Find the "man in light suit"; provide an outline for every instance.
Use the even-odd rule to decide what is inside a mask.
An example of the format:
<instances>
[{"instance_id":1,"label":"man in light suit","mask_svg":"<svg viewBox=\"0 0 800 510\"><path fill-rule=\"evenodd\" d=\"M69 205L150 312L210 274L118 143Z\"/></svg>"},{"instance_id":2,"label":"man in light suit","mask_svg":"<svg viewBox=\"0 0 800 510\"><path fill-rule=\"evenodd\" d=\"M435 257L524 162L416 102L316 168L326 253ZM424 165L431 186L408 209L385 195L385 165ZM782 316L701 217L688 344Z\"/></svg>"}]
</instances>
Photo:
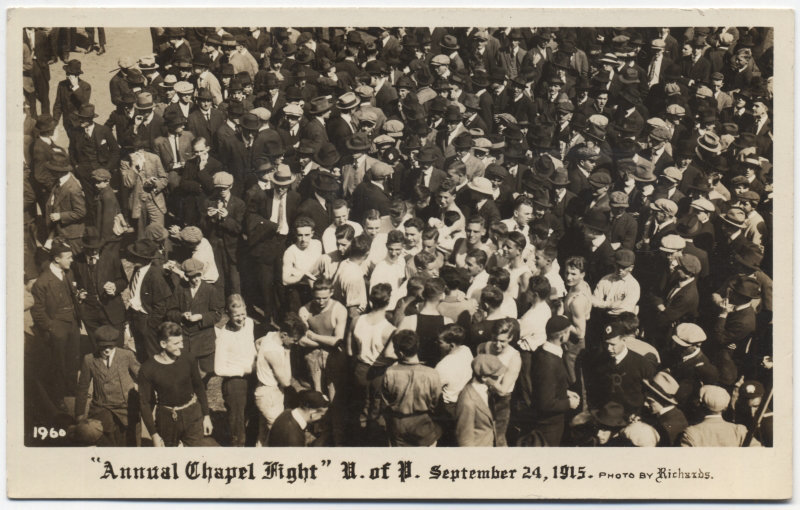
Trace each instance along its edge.
<instances>
[{"instance_id":1,"label":"man in light suit","mask_svg":"<svg viewBox=\"0 0 800 510\"><path fill-rule=\"evenodd\" d=\"M705 418L700 423L687 427L679 441L681 447L707 447L711 446L730 447L752 446L757 447L762 445L753 437L749 445L743 444L748 432L746 425L731 423L723 419L722 414L729 406L731 397L726 390L721 387L713 385L705 385L700 390L700 401L707 411Z\"/></svg>"},{"instance_id":2,"label":"man in light suit","mask_svg":"<svg viewBox=\"0 0 800 510\"><path fill-rule=\"evenodd\" d=\"M368 155L371 145L369 137L366 133L358 132L350 138L346 140L345 145L347 149L351 152L350 160L342 166L342 184L345 197L349 197L362 182L367 171L380 161Z\"/></svg>"},{"instance_id":3,"label":"man in light suit","mask_svg":"<svg viewBox=\"0 0 800 510\"><path fill-rule=\"evenodd\" d=\"M198 90L206 89L209 92L214 106L218 106L223 101L220 83L216 76L209 71L211 64L211 58L205 53L201 53L193 58L193 70L196 77Z\"/></svg>"},{"instance_id":4,"label":"man in light suit","mask_svg":"<svg viewBox=\"0 0 800 510\"><path fill-rule=\"evenodd\" d=\"M135 382L139 371L140 365L132 351L118 347L116 341L121 335L120 331L109 325L104 325L92 332L97 343L95 352L87 354L83 359L75 404L75 415L80 423L84 417L101 421L103 428L103 435L98 442L98 446L136 446L138 438L136 432L139 423L138 414L139 405ZM93 387L90 404L87 411L87 399L91 383Z\"/></svg>"},{"instance_id":5,"label":"man in light suit","mask_svg":"<svg viewBox=\"0 0 800 510\"><path fill-rule=\"evenodd\" d=\"M494 419L489 406L489 391L494 388L506 368L497 356L489 354L480 354L472 360L473 378L464 388L460 394L456 406L456 439L459 446L495 446L496 439Z\"/></svg>"},{"instance_id":6,"label":"man in light suit","mask_svg":"<svg viewBox=\"0 0 800 510\"><path fill-rule=\"evenodd\" d=\"M120 168L124 186L130 190L129 197L131 218L138 221L137 231L141 237L146 226L152 223L157 223L163 226L167 209L163 191L167 185L167 174L159 157L155 154L148 151L149 141L142 139L136 139L136 150L120 163Z\"/></svg>"}]
</instances>

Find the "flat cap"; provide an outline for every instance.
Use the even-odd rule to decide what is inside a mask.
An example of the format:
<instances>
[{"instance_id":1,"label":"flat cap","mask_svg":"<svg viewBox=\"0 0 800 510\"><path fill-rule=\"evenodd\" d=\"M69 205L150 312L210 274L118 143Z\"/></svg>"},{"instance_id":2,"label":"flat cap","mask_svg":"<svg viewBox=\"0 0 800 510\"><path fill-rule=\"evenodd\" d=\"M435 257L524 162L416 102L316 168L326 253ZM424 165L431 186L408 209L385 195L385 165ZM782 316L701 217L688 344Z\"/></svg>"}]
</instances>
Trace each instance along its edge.
<instances>
[{"instance_id":1,"label":"flat cap","mask_svg":"<svg viewBox=\"0 0 800 510\"><path fill-rule=\"evenodd\" d=\"M481 377L488 376L498 376L505 372L505 367L501 361L497 356L490 354L478 354L472 361L472 369L474 374Z\"/></svg>"},{"instance_id":2,"label":"flat cap","mask_svg":"<svg viewBox=\"0 0 800 510\"><path fill-rule=\"evenodd\" d=\"M354 92L363 98L370 98L374 95L374 90L371 86L365 85L361 85L356 88Z\"/></svg>"},{"instance_id":3,"label":"flat cap","mask_svg":"<svg viewBox=\"0 0 800 510\"><path fill-rule=\"evenodd\" d=\"M191 83L184 81L178 81L173 87L176 93L181 94L190 94L194 92L194 87Z\"/></svg>"},{"instance_id":4,"label":"flat cap","mask_svg":"<svg viewBox=\"0 0 800 510\"><path fill-rule=\"evenodd\" d=\"M666 178L674 182L680 182L683 175L681 171L673 166L671 166L664 169L662 175Z\"/></svg>"},{"instance_id":5,"label":"flat cap","mask_svg":"<svg viewBox=\"0 0 800 510\"><path fill-rule=\"evenodd\" d=\"M650 136L651 136L657 140L661 141L665 141L669 140L671 136L669 131L667 127L658 125L652 128L650 132Z\"/></svg>"},{"instance_id":6,"label":"flat cap","mask_svg":"<svg viewBox=\"0 0 800 510\"><path fill-rule=\"evenodd\" d=\"M705 86L701 86L697 88L696 92L696 96L698 97L709 98L713 97L713 93L709 87Z\"/></svg>"},{"instance_id":7,"label":"flat cap","mask_svg":"<svg viewBox=\"0 0 800 510\"><path fill-rule=\"evenodd\" d=\"M593 186L599 188L610 185L612 181L610 176L607 172L599 171L591 174L588 179L589 183Z\"/></svg>"},{"instance_id":8,"label":"flat cap","mask_svg":"<svg viewBox=\"0 0 800 510\"><path fill-rule=\"evenodd\" d=\"M162 225L158 223L152 223L145 228L144 233L145 240L146 239L153 241L157 243L165 240L169 237L169 233L166 228Z\"/></svg>"},{"instance_id":9,"label":"flat cap","mask_svg":"<svg viewBox=\"0 0 800 510\"><path fill-rule=\"evenodd\" d=\"M375 161L369 169L370 172L374 178L381 178L386 177L392 175L394 171L393 167L381 161Z\"/></svg>"},{"instance_id":10,"label":"flat cap","mask_svg":"<svg viewBox=\"0 0 800 510\"><path fill-rule=\"evenodd\" d=\"M676 203L671 200L667 199L661 198L650 204L650 208L655 211L660 211L668 214L673 216L677 213L678 207Z\"/></svg>"},{"instance_id":11,"label":"flat cap","mask_svg":"<svg viewBox=\"0 0 800 510\"><path fill-rule=\"evenodd\" d=\"M691 254L683 254L678 257L678 262L679 266L692 276L697 276L700 272L702 268L700 261L697 257Z\"/></svg>"},{"instance_id":12,"label":"flat cap","mask_svg":"<svg viewBox=\"0 0 800 510\"><path fill-rule=\"evenodd\" d=\"M668 106L667 105L666 112L667 114L679 116L684 116L685 114L685 108L682 106L678 104L672 104Z\"/></svg>"},{"instance_id":13,"label":"flat cap","mask_svg":"<svg viewBox=\"0 0 800 510\"><path fill-rule=\"evenodd\" d=\"M610 194L610 207L622 207L626 208L629 206L628 195L623 192L619 191L615 191Z\"/></svg>"},{"instance_id":14,"label":"flat cap","mask_svg":"<svg viewBox=\"0 0 800 510\"><path fill-rule=\"evenodd\" d=\"M112 326L110 325L103 325L96 329L94 333L95 337L95 342L98 347L111 346L115 346L119 337L120 331Z\"/></svg>"},{"instance_id":15,"label":"flat cap","mask_svg":"<svg viewBox=\"0 0 800 510\"><path fill-rule=\"evenodd\" d=\"M194 243L200 242L203 238L203 234L199 228L195 226L188 226L181 230L179 236L182 241Z\"/></svg>"},{"instance_id":16,"label":"flat cap","mask_svg":"<svg viewBox=\"0 0 800 510\"><path fill-rule=\"evenodd\" d=\"M628 249L621 248L617 250L614 254L615 263L622 267L629 267L633 265L635 261L635 255L633 251Z\"/></svg>"},{"instance_id":17,"label":"flat cap","mask_svg":"<svg viewBox=\"0 0 800 510\"><path fill-rule=\"evenodd\" d=\"M546 332L547 336L563 331L568 328L572 325L571 321L566 317L562 315L554 315L547 321L546 326Z\"/></svg>"},{"instance_id":18,"label":"flat cap","mask_svg":"<svg viewBox=\"0 0 800 510\"><path fill-rule=\"evenodd\" d=\"M204 267L204 263L194 258L190 258L181 263L181 268L185 275L185 276L189 277L202 274Z\"/></svg>"},{"instance_id":19,"label":"flat cap","mask_svg":"<svg viewBox=\"0 0 800 510\"><path fill-rule=\"evenodd\" d=\"M91 174L92 179L99 182L105 182L110 181L111 175L109 171L103 168L98 168L93 170Z\"/></svg>"},{"instance_id":20,"label":"flat cap","mask_svg":"<svg viewBox=\"0 0 800 510\"><path fill-rule=\"evenodd\" d=\"M230 187L233 185L234 179L232 175L227 172L222 171L214 174L213 179L213 185L216 187Z\"/></svg>"},{"instance_id":21,"label":"flat cap","mask_svg":"<svg viewBox=\"0 0 800 510\"><path fill-rule=\"evenodd\" d=\"M272 114L267 108L261 107L251 109L249 113L256 115L261 122L266 122L270 120Z\"/></svg>"},{"instance_id":22,"label":"flat cap","mask_svg":"<svg viewBox=\"0 0 800 510\"><path fill-rule=\"evenodd\" d=\"M710 411L713 413L720 413L727 409L731 399L730 394L722 387L714 385L704 385L700 390L699 394L701 403Z\"/></svg>"},{"instance_id":23,"label":"flat cap","mask_svg":"<svg viewBox=\"0 0 800 510\"><path fill-rule=\"evenodd\" d=\"M303 115L303 109L298 104L291 103L286 106L283 109L284 114L289 116L302 117Z\"/></svg>"},{"instance_id":24,"label":"flat cap","mask_svg":"<svg viewBox=\"0 0 800 510\"><path fill-rule=\"evenodd\" d=\"M392 145L394 144L396 140L390 136L386 134L382 134L377 137L372 141L376 145L390 144Z\"/></svg>"},{"instance_id":25,"label":"flat cap","mask_svg":"<svg viewBox=\"0 0 800 510\"><path fill-rule=\"evenodd\" d=\"M450 62L450 58L446 55L441 54L433 57L432 61L431 61L433 65L440 65L449 66Z\"/></svg>"},{"instance_id":26,"label":"flat cap","mask_svg":"<svg viewBox=\"0 0 800 510\"><path fill-rule=\"evenodd\" d=\"M686 242L681 236L674 234L670 234L665 236L661 240L660 251L671 253L683 250L686 246Z\"/></svg>"},{"instance_id":27,"label":"flat cap","mask_svg":"<svg viewBox=\"0 0 800 510\"><path fill-rule=\"evenodd\" d=\"M117 62L118 67L121 69L126 69L130 68L134 66L134 62L132 58L128 56L124 56L120 58L119 58Z\"/></svg>"},{"instance_id":28,"label":"flat cap","mask_svg":"<svg viewBox=\"0 0 800 510\"><path fill-rule=\"evenodd\" d=\"M664 40L660 39L655 39L651 41L651 48L656 49L664 49L666 45Z\"/></svg>"},{"instance_id":29,"label":"flat cap","mask_svg":"<svg viewBox=\"0 0 800 510\"><path fill-rule=\"evenodd\" d=\"M756 380L745 380L740 388L739 397L746 399L751 399L761 397L765 394L765 390L763 384Z\"/></svg>"},{"instance_id":30,"label":"flat cap","mask_svg":"<svg viewBox=\"0 0 800 510\"><path fill-rule=\"evenodd\" d=\"M620 433L621 436L627 438L634 447L656 447L660 439L660 436L658 432L653 426L641 421L637 421L630 424L623 429Z\"/></svg>"},{"instance_id":31,"label":"flat cap","mask_svg":"<svg viewBox=\"0 0 800 510\"><path fill-rule=\"evenodd\" d=\"M383 131L390 136L397 138L401 138L405 127L402 121L394 119L386 121L383 126Z\"/></svg>"},{"instance_id":32,"label":"flat cap","mask_svg":"<svg viewBox=\"0 0 800 510\"><path fill-rule=\"evenodd\" d=\"M691 207L695 209L709 213L713 213L715 211L715 207L713 203L709 200L701 197L691 202Z\"/></svg>"},{"instance_id":33,"label":"flat cap","mask_svg":"<svg viewBox=\"0 0 800 510\"><path fill-rule=\"evenodd\" d=\"M705 341L707 337L705 333L701 327L693 323L682 323L677 326L672 338L675 343L684 347L699 344Z\"/></svg>"},{"instance_id":34,"label":"flat cap","mask_svg":"<svg viewBox=\"0 0 800 510\"><path fill-rule=\"evenodd\" d=\"M590 147L588 146L584 146L579 148L575 151L575 155L576 159L580 160L591 159L596 159L600 156L600 151L599 147L595 146Z\"/></svg>"}]
</instances>

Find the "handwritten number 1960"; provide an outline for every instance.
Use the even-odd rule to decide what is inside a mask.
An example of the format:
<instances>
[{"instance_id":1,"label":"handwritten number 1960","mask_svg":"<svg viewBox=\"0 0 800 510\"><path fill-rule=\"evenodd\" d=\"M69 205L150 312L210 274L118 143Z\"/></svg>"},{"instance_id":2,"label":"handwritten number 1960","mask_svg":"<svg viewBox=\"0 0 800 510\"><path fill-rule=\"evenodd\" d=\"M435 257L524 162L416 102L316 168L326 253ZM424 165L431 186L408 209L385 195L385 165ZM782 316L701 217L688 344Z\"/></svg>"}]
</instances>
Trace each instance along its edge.
<instances>
[{"instance_id":1,"label":"handwritten number 1960","mask_svg":"<svg viewBox=\"0 0 800 510\"><path fill-rule=\"evenodd\" d=\"M66 431L63 429L57 429L52 427L48 428L43 426L39 426L37 427L33 427L33 439L45 439L49 438L54 439L66 436Z\"/></svg>"}]
</instances>

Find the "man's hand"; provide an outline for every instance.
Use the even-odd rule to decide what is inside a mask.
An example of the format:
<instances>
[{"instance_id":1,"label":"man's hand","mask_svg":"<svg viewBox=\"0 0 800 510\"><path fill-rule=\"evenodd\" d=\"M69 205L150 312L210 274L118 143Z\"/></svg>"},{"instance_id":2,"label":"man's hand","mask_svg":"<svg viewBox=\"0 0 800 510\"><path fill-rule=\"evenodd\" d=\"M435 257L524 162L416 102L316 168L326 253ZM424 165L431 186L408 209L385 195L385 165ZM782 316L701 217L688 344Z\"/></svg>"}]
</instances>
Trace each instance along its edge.
<instances>
[{"instance_id":1,"label":"man's hand","mask_svg":"<svg viewBox=\"0 0 800 510\"><path fill-rule=\"evenodd\" d=\"M211 207L208 207L207 210L207 215L211 217L212 217L217 214L218 214L219 210Z\"/></svg>"},{"instance_id":2,"label":"man's hand","mask_svg":"<svg viewBox=\"0 0 800 510\"><path fill-rule=\"evenodd\" d=\"M567 394L569 402L570 408L571 409L575 409L579 406L580 402L580 396L576 393L570 390L567 390Z\"/></svg>"},{"instance_id":3,"label":"man's hand","mask_svg":"<svg viewBox=\"0 0 800 510\"><path fill-rule=\"evenodd\" d=\"M54 222L60 221L61 217L60 213L56 212L49 214L49 216L50 220Z\"/></svg>"},{"instance_id":4,"label":"man's hand","mask_svg":"<svg viewBox=\"0 0 800 510\"><path fill-rule=\"evenodd\" d=\"M116 291L116 285L112 282L106 282L103 287L106 293L111 296L115 295Z\"/></svg>"},{"instance_id":5,"label":"man's hand","mask_svg":"<svg viewBox=\"0 0 800 510\"><path fill-rule=\"evenodd\" d=\"M203 426L204 434L205 436L209 436L211 435L213 431L213 427L212 422L210 416L206 415L203 419Z\"/></svg>"},{"instance_id":6,"label":"man's hand","mask_svg":"<svg viewBox=\"0 0 800 510\"><path fill-rule=\"evenodd\" d=\"M194 314L191 314L188 320L192 322L196 322L201 321L203 317L202 314L198 313Z\"/></svg>"},{"instance_id":7,"label":"man's hand","mask_svg":"<svg viewBox=\"0 0 800 510\"><path fill-rule=\"evenodd\" d=\"M153 446L156 447L165 447L165 444L163 440L158 433L154 433L152 436Z\"/></svg>"},{"instance_id":8,"label":"man's hand","mask_svg":"<svg viewBox=\"0 0 800 510\"><path fill-rule=\"evenodd\" d=\"M226 208L221 208L216 210L220 218L226 218L228 214L228 212Z\"/></svg>"}]
</instances>

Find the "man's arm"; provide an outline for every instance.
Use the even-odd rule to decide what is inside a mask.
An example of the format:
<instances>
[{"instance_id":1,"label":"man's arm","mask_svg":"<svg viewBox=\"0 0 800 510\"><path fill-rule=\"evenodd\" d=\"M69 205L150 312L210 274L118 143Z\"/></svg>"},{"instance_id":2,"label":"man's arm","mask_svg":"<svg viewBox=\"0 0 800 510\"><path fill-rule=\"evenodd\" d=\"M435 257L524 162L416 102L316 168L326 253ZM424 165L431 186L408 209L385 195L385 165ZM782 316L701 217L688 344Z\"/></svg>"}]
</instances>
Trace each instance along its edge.
<instances>
[{"instance_id":1,"label":"man's arm","mask_svg":"<svg viewBox=\"0 0 800 510\"><path fill-rule=\"evenodd\" d=\"M280 359L280 354L275 351L269 350L264 353L264 358L266 359L272 370L276 380L282 389L291 385L291 368Z\"/></svg>"}]
</instances>

